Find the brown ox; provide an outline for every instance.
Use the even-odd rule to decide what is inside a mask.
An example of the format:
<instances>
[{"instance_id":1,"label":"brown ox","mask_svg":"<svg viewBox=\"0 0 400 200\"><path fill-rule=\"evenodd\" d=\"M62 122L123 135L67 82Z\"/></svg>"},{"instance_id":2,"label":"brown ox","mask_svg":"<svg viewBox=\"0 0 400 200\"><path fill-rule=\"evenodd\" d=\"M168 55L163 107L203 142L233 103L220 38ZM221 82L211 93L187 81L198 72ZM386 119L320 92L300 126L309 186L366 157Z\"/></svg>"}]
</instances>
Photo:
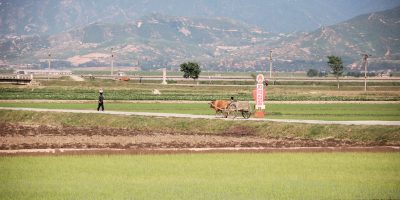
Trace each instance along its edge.
<instances>
[{"instance_id":1,"label":"brown ox","mask_svg":"<svg viewBox=\"0 0 400 200\"><path fill-rule=\"evenodd\" d=\"M221 112L228 107L230 102L225 100L215 100L208 103L210 104L210 108L212 108L217 112L215 113Z\"/></svg>"}]
</instances>

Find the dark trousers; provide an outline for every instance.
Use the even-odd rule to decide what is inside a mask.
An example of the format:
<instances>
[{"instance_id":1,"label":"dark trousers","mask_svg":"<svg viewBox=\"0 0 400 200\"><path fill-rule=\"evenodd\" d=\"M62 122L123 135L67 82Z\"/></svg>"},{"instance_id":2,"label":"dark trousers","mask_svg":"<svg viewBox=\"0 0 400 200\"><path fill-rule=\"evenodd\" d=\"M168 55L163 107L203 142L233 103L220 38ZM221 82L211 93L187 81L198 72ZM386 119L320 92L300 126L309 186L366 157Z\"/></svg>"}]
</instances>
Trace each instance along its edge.
<instances>
[{"instance_id":1,"label":"dark trousers","mask_svg":"<svg viewBox=\"0 0 400 200\"><path fill-rule=\"evenodd\" d=\"M102 110L103 112L104 110L104 104L103 103L99 103L97 108L98 112L101 106Z\"/></svg>"}]
</instances>

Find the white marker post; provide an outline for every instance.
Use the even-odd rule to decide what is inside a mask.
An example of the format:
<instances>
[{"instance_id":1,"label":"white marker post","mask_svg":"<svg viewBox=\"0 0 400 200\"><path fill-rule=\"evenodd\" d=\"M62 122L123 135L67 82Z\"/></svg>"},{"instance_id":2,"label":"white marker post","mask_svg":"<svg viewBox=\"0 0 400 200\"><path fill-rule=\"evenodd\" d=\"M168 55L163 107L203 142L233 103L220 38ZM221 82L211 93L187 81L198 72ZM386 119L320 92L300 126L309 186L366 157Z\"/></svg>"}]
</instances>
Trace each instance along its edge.
<instances>
[{"instance_id":1,"label":"white marker post","mask_svg":"<svg viewBox=\"0 0 400 200\"><path fill-rule=\"evenodd\" d=\"M167 84L166 77L166 68L163 68L163 79L162 84L166 85Z\"/></svg>"},{"instance_id":2,"label":"white marker post","mask_svg":"<svg viewBox=\"0 0 400 200\"><path fill-rule=\"evenodd\" d=\"M263 87L264 77L262 74L258 74L256 78L257 81L256 88L255 92L253 92L253 97L254 99L256 104L255 109L256 107L255 117L260 118L264 118L264 111L265 107L264 102L265 92Z\"/></svg>"}]
</instances>

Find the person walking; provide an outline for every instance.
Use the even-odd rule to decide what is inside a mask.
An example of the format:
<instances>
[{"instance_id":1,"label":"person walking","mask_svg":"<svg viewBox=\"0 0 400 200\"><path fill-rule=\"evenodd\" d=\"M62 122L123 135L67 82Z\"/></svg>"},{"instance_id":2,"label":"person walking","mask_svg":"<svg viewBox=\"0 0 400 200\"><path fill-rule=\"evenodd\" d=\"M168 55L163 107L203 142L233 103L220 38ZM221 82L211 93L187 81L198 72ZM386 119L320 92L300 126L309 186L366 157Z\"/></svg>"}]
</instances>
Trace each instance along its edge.
<instances>
[{"instance_id":1,"label":"person walking","mask_svg":"<svg viewBox=\"0 0 400 200\"><path fill-rule=\"evenodd\" d=\"M98 112L101 106L101 111L104 111L104 100L103 91L101 88L99 91L98 106L97 108Z\"/></svg>"},{"instance_id":2,"label":"person walking","mask_svg":"<svg viewBox=\"0 0 400 200\"><path fill-rule=\"evenodd\" d=\"M232 98L231 96L230 101L229 103L232 104L230 103L235 103L236 101L233 96Z\"/></svg>"}]
</instances>

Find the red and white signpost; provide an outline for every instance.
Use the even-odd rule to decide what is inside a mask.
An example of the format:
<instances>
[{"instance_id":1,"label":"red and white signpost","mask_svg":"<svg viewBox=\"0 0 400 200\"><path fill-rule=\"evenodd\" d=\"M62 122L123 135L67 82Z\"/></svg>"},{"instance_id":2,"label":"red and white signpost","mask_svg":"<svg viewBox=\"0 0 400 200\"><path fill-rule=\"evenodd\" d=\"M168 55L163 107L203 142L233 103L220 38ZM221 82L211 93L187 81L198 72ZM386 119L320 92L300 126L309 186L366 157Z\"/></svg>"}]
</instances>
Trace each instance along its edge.
<instances>
[{"instance_id":1,"label":"red and white signpost","mask_svg":"<svg viewBox=\"0 0 400 200\"><path fill-rule=\"evenodd\" d=\"M255 107L256 111L255 112L255 117L260 118L264 118L264 111L265 107L264 103L264 99L266 95L266 92L263 87L264 87L263 83L264 81L264 77L262 74L258 74L256 78L257 82L256 88L257 89L253 90L253 99L254 99L256 104Z\"/></svg>"}]
</instances>

